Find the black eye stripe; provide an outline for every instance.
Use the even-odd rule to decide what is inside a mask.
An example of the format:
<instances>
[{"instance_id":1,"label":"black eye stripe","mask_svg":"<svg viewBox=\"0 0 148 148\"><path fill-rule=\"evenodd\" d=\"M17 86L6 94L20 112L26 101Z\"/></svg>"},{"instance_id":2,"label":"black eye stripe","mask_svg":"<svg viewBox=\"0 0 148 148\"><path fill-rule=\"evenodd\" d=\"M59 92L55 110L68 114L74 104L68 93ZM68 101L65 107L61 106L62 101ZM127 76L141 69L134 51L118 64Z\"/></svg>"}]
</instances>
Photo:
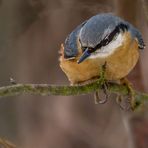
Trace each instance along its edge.
<instances>
[{"instance_id":1,"label":"black eye stripe","mask_svg":"<svg viewBox=\"0 0 148 148\"><path fill-rule=\"evenodd\" d=\"M117 34L120 33L121 30L124 32L128 30L128 26L125 24L122 23L117 26L116 27L109 35L109 36L104 38L94 49L94 51L95 51L103 46L104 46L110 43Z\"/></svg>"},{"instance_id":2,"label":"black eye stripe","mask_svg":"<svg viewBox=\"0 0 148 148\"><path fill-rule=\"evenodd\" d=\"M83 52L84 52L86 48L89 48L89 52L92 53L103 46L105 46L110 43L117 34L121 32L119 31L123 31L124 32L128 30L128 26L125 24L122 23L117 26L116 27L109 35L110 36L105 37L100 43L93 48L92 47L82 47ZM81 44L82 45L81 41L80 40L79 38L79 40Z\"/></svg>"}]
</instances>

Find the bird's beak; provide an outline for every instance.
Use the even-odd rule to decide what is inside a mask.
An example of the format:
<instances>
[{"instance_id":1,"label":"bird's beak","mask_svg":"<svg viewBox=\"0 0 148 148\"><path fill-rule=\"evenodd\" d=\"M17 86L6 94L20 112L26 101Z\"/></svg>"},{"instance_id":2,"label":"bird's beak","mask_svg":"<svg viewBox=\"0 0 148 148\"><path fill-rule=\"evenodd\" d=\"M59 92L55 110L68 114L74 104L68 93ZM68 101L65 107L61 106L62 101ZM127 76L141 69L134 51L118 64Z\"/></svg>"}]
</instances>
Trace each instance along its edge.
<instances>
[{"instance_id":1,"label":"bird's beak","mask_svg":"<svg viewBox=\"0 0 148 148\"><path fill-rule=\"evenodd\" d=\"M85 60L86 58L90 56L89 49L87 48L84 52L80 58L77 62L79 64Z\"/></svg>"}]
</instances>

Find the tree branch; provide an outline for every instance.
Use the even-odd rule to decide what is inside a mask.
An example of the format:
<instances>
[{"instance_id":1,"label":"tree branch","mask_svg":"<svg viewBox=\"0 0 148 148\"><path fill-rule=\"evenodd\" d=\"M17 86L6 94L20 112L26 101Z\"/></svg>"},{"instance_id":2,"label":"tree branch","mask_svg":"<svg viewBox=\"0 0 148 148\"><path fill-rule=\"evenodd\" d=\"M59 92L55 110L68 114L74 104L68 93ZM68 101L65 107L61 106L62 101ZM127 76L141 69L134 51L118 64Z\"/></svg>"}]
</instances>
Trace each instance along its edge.
<instances>
[{"instance_id":1,"label":"tree branch","mask_svg":"<svg viewBox=\"0 0 148 148\"><path fill-rule=\"evenodd\" d=\"M98 81L91 83L90 84L74 86L63 85L63 86L54 85L42 84L17 84L8 86L0 87L0 97L13 96L24 94L33 94L45 96L52 95L60 95L64 96L77 95L82 95L97 91L99 90L100 86L101 85L96 82ZM127 88L125 86L114 84L110 84L109 87L109 91L115 93L119 92L117 93L127 94L128 92Z\"/></svg>"},{"instance_id":2,"label":"tree branch","mask_svg":"<svg viewBox=\"0 0 148 148\"><path fill-rule=\"evenodd\" d=\"M60 95L64 96L77 95L82 95L95 92L96 91L101 90L100 83L97 81L93 82L88 84L76 86L70 86L66 85L62 86L53 85L43 84L17 84L8 86L0 87L0 97L14 96L24 94L39 95L43 96L54 95ZM128 90L127 86L113 83L109 83L108 88L108 89L111 93L115 93L123 95L128 95ZM139 104L143 103L148 100L148 94L135 91L135 100L137 104Z\"/></svg>"}]
</instances>

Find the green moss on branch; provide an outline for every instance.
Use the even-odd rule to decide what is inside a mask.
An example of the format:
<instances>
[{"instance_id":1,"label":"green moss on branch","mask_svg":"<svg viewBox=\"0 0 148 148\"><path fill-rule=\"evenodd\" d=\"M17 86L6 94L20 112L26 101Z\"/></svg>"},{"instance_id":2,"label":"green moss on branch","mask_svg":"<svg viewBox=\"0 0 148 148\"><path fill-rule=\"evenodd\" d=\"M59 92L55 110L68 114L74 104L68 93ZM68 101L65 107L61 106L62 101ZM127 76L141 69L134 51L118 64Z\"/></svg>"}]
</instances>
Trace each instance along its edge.
<instances>
[{"instance_id":1,"label":"green moss on branch","mask_svg":"<svg viewBox=\"0 0 148 148\"><path fill-rule=\"evenodd\" d=\"M0 97L14 96L26 94L37 95L45 96L52 95L70 96L78 95L82 95L92 93L99 90L100 89L100 85L97 80L96 82L91 82L93 83L77 86L70 86L66 85L60 86L56 85L40 84L17 84L8 86L0 87ZM128 95L128 90L127 86L123 85L116 84L112 83L109 83L108 88L108 90L112 93L117 93L123 95ZM137 92L135 94L135 100L137 104L140 104L148 100L148 94Z\"/></svg>"},{"instance_id":2,"label":"green moss on branch","mask_svg":"<svg viewBox=\"0 0 148 148\"><path fill-rule=\"evenodd\" d=\"M92 82L94 83L78 86L70 86L66 85L60 86L55 85L41 84L17 84L8 86L0 87L0 97L13 96L24 94L35 94L44 96L51 95L60 95L64 96L75 95L81 95L98 91L98 88L100 88L100 85L96 82ZM109 90L114 93L115 93L119 92L123 94L127 94L128 92L126 87L121 85L114 84L110 84L109 86Z\"/></svg>"}]
</instances>

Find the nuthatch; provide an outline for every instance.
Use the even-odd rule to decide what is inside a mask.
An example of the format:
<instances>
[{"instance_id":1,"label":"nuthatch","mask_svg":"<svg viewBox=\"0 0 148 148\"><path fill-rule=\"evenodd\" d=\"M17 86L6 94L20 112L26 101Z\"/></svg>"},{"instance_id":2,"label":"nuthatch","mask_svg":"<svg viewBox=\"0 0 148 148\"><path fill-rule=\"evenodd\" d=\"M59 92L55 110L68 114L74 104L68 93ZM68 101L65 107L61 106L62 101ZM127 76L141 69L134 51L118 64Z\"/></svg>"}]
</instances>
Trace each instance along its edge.
<instances>
[{"instance_id":1,"label":"nuthatch","mask_svg":"<svg viewBox=\"0 0 148 148\"><path fill-rule=\"evenodd\" d=\"M84 82L99 77L100 71L99 72L100 67L106 63L105 78L107 80L119 80L127 76L132 69L133 69L137 62L139 58L139 49L144 49L145 46L140 32L136 28L126 21L112 14L108 13L100 14L92 17L81 24L72 31L67 38L64 43L61 47L60 66L67 76L71 83L71 84L75 84Z\"/></svg>"}]
</instances>

